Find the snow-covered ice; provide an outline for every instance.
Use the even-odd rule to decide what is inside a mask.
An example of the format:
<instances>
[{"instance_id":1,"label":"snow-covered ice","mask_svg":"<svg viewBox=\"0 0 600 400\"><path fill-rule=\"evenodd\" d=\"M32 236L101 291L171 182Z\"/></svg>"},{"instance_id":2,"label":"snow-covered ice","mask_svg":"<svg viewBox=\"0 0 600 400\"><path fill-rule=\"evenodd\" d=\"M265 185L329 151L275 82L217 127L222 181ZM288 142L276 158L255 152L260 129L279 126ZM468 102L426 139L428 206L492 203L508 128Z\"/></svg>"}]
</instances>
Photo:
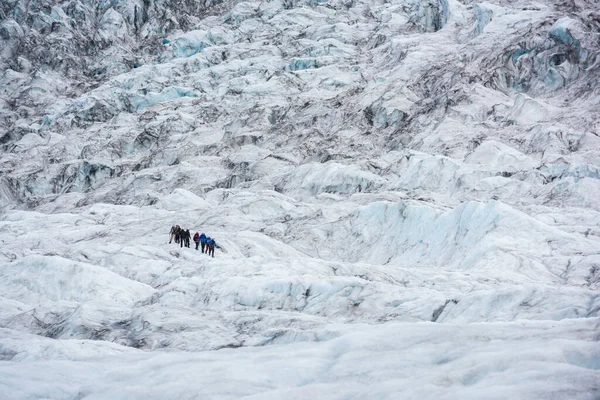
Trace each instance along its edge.
<instances>
[{"instance_id":1,"label":"snow-covered ice","mask_svg":"<svg viewBox=\"0 0 600 400\"><path fill-rule=\"evenodd\" d=\"M600 182L600 20L595 0L561 1L358 0L230 1L155 0L32 1L10 0L0 6L0 399L346 399L361 398L400 399L598 399L600 395ZM210 235L219 245L215 259L167 241L173 223Z\"/></svg>"}]
</instances>

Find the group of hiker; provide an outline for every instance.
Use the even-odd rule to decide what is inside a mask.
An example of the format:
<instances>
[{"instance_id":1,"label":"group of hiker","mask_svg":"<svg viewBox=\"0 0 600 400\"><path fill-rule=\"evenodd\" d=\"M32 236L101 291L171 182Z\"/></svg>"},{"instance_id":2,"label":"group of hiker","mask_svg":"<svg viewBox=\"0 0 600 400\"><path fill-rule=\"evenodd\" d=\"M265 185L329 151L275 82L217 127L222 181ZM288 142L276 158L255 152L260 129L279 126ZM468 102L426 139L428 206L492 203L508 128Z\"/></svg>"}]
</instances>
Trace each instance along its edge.
<instances>
[{"instance_id":1,"label":"group of hiker","mask_svg":"<svg viewBox=\"0 0 600 400\"><path fill-rule=\"evenodd\" d=\"M214 251L215 247L219 247L213 238L207 236L203 233L196 232L193 237L193 241L195 242L195 249L198 250L200 245L203 254L207 254L214 257ZM170 245L174 239L176 244L180 244L180 247L184 247L190 248L190 244L191 234L189 229L182 229L179 225L175 225L171 227L169 243Z\"/></svg>"}]
</instances>

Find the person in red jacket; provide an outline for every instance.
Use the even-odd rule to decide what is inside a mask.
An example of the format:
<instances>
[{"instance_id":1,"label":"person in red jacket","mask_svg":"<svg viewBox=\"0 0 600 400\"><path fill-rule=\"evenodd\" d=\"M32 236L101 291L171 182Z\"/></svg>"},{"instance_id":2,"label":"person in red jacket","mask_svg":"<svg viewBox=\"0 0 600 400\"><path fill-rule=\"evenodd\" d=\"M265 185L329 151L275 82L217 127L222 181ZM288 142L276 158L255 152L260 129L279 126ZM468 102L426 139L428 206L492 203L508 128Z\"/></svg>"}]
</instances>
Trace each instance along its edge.
<instances>
[{"instance_id":1,"label":"person in red jacket","mask_svg":"<svg viewBox=\"0 0 600 400\"><path fill-rule=\"evenodd\" d=\"M193 239L196 245L195 244L195 248L197 251L200 243L199 238L199 236L200 236L198 232L196 232L193 237Z\"/></svg>"}]
</instances>

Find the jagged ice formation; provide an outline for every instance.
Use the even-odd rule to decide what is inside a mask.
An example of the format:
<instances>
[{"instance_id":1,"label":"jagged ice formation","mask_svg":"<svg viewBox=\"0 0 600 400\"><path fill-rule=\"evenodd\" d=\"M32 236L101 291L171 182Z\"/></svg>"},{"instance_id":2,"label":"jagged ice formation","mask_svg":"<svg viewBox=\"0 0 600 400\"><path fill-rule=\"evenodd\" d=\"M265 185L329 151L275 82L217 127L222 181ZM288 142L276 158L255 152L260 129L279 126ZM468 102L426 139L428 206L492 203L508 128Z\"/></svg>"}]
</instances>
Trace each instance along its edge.
<instances>
[{"instance_id":1,"label":"jagged ice formation","mask_svg":"<svg viewBox=\"0 0 600 400\"><path fill-rule=\"evenodd\" d=\"M197 1L185 0L5 0L0 3L0 396L7 399L291 398L598 399L600 390L600 12L596 1L344 0ZM210 234L222 247L214 259L167 243L169 229L174 223Z\"/></svg>"}]
</instances>

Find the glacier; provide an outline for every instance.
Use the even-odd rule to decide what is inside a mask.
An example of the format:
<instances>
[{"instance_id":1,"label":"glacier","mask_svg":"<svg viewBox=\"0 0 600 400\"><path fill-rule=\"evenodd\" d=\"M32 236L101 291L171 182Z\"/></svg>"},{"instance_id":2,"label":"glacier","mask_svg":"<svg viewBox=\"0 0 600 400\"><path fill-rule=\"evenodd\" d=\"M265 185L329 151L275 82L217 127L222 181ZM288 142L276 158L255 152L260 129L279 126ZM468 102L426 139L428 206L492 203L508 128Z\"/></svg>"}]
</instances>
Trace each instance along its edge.
<instances>
[{"instance_id":1,"label":"glacier","mask_svg":"<svg viewBox=\"0 0 600 400\"><path fill-rule=\"evenodd\" d=\"M273 399L309 397L321 399L377 398L382 399L598 399L600 395L600 65L600 16L597 1L347 0L5 0L0 5L0 399ZM219 245L214 258L167 242L173 224L211 235Z\"/></svg>"}]
</instances>

